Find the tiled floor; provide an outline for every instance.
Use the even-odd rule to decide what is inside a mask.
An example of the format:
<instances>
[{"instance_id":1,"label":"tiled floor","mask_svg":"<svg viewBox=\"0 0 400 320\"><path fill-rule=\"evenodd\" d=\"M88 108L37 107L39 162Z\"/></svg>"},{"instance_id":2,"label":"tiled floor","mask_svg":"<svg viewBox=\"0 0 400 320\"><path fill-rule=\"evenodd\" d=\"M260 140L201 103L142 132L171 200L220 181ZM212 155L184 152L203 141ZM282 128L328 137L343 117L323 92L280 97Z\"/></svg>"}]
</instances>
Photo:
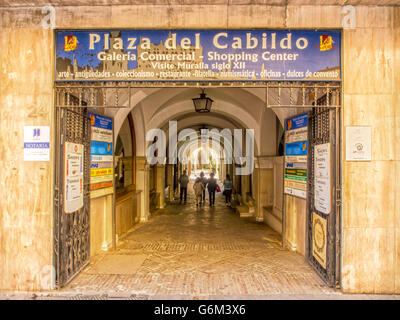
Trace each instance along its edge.
<instances>
[{"instance_id":1,"label":"tiled floor","mask_svg":"<svg viewBox=\"0 0 400 320\"><path fill-rule=\"evenodd\" d=\"M312 295L337 294L331 289L326 287L300 255L282 249L279 235L265 225L246 219L241 219L232 209L225 207L222 197L217 197L215 209L208 206L197 208L190 198L187 205L172 204L154 214L150 222L140 225L119 245L117 250L92 258L92 264L59 293L71 294L90 293L96 294L144 296L201 298L217 296L219 297L260 296L281 294L284 295ZM106 257L110 261L110 255L114 256L113 265L106 268L107 272L101 273L99 266ZM120 255L131 255L133 272L127 274L126 261L130 259L122 259Z\"/></svg>"}]
</instances>

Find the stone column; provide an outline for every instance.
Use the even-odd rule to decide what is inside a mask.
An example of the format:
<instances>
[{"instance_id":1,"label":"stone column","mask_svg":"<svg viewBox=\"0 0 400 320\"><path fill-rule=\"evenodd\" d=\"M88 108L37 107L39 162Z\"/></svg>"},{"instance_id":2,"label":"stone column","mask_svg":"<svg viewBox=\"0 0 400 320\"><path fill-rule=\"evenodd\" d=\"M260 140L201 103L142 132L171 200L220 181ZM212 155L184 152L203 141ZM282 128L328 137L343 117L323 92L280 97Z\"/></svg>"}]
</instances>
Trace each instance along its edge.
<instances>
[{"instance_id":1,"label":"stone column","mask_svg":"<svg viewBox=\"0 0 400 320\"><path fill-rule=\"evenodd\" d=\"M226 174L226 165L224 163L224 159L222 158L220 158L220 166L219 164L220 168L219 175L220 175L220 179L222 182L225 178Z\"/></svg>"},{"instance_id":2,"label":"stone column","mask_svg":"<svg viewBox=\"0 0 400 320\"><path fill-rule=\"evenodd\" d=\"M256 162L254 171L255 187L255 191L254 195L256 202L255 208L256 212L256 220L260 222L263 221L268 224L271 217L267 217L267 221L264 221L264 215L264 211L269 212L271 215L273 211L274 191L274 157L259 157Z\"/></svg>"},{"instance_id":3,"label":"stone column","mask_svg":"<svg viewBox=\"0 0 400 320\"><path fill-rule=\"evenodd\" d=\"M149 201L149 180L150 176L149 172L150 168L146 161L146 157L136 157L136 189L141 191L140 200L140 207L139 205L140 211L138 214L141 222L144 222L148 220L150 216Z\"/></svg>"},{"instance_id":4,"label":"stone column","mask_svg":"<svg viewBox=\"0 0 400 320\"><path fill-rule=\"evenodd\" d=\"M161 209L165 208L165 165L157 164L156 167L156 191L158 195L159 193L159 200L158 198L157 208Z\"/></svg>"},{"instance_id":5,"label":"stone column","mask_svg":"<svg viewBox=\"0 0 400 320\"><path fill-rule=\"evenodd\" d=\"M249 175L242 175L240 176L241 182L241 195L243 204L247 204L247 194L249 191L250 178Z\"/></svg>"},{"instance_id":6,"label":"stone column","mask_svg":"<svg viewBox=\"0 0 400 320\"><path fill-rule=\"evenodd\" d=\"M167 181L169 188L169 201L175 200L174 199L174 174L173 176L174 165L168 164L167 167Z\"/></svg>"},{"instance_id":7,"label":"stone column","mask_svg":"<svg viewBox=\"0 0 400 320\"><path fill-rule=\"evenodd\" d=\"M258 159L255 159L254 168L253 174L254 184L253 196L255 200L255 217L257 222L263 222L264 218L263 217L263 210L261 198L262 197L261 193L261 189L260 186L262 182L261 179L260 170L259 166Z\"/></svg>"}]
</instances>

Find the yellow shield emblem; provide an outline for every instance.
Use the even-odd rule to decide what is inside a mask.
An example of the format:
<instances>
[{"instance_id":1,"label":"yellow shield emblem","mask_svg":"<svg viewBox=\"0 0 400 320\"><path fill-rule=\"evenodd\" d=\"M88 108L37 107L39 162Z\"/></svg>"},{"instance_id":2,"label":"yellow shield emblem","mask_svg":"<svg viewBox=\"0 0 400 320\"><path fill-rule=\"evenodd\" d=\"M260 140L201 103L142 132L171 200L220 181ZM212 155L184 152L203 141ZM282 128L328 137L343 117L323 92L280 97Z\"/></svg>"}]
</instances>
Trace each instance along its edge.
<instances>
[{"instance_id":1,"label":"yellow shield emblem","mask_svg":"<svg viewBox=\"0 0 400 320\"><path fill-rule=\"evenodd\" d=\"M331 36L327 35L321 35L320 38L320 51L327 51L332 49L333 47L333 41Z\"/></svg>"},{"instance_id":2,"label":"yellow shield emblem","mask_svg":"<svg viewBox=\"0 0 400 320\"><path fill-rule=\"evenodd\" d=\"M66 36L65 37L65 51L71 51L76 49L77 44L77 40L76 36L72 35L68 35Z\"/></svg>"}]
</instances>

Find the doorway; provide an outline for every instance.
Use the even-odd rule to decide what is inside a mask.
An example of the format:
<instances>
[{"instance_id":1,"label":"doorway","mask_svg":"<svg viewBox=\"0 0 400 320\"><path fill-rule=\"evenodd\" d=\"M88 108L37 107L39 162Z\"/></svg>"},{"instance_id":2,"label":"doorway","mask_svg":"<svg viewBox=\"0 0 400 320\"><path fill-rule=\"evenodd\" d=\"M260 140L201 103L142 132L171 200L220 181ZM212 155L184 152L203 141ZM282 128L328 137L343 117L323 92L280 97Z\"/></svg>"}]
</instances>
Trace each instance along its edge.
<instances>
[{"instance_id":1,"label":"doorway","mask_svg":"<svg viewBox=\"0 0 400 320\"><path fill-rule=\"evenodd\" d=\"M57 143L60 147L56 151L56 178L55 219L54 223L55 229L55 260L58 287L62 287L69 283L90 261L90 199L89 183L84 184L87 192L83 208L79 211L66 215L59 203L64 192L63 171L63 141L78 143L84 145L86 159L90 159L90 123L85 120L89 111L127 109L132 110L131 105L135 103L131 98L133 91L143 88L149 88L149 84L145 84L134 86L130 83L108 83L98 82L89 84L77 83L64 83L56 82L56 131ZM334 182L335 189L332 200L332 205L336 205L340 178L338 147L340 111L340 83L318 83L318 90L315 82L306 83L282 82L255 83L243 83L240 88L247 87L255 92L259 96L265 96L265 109L273 110L281 124L290 116L306 112L310 116L309 129L310 135L308 139L310 143L309 152L315 146L327 142L320 140L321 129L326 131L322 135L334 144L332 151L332 177L338 177ZM314 239L313 234L313 213L315 209L312 199L314 199L313 154L309 153L308 158L308 184L306 232L303 236L307 239L305 258L329 286L339 285L340 257L340 207L329 215L329 221L327 225L327 263L324 269L312 253ZM236 83L207 83L208 87L216 91L220 88L228 88L234 90ZM168 90L184 84L176 83L167 85L155 84L153 88ZM149 173L149 178L156 190L157 181L155 176L158 172L169 172L157 168L153 171L153 178ZM174 170L170 170L173 174L171 188L177 188L178 165ZM83 127L85 135L77 136L66 132L76 130ZM255 178L244 181L249 188L251 193L255 192L253 188ZM282 238L286 238L285 213L282 215ZM241 190L244 186L240 178L237 185L240 193L245 196L246 190ZM73 121L69 118L76 114L81 114L81 122ZM336 95L331 94L328 102L322 97L328 92L334 91ZM314 97L309 94L312 90L319 91ZM185 86L186 90L191 88L197 90L197 86ZM85 171L86 179L90 176L90 171ZM113 228L115 228L115 213L113 213ZM186 117L177 119L186 122ZM324 217L323 213L316 212L319 216ZM325 113L331 119L327 122ZM89 170L90 164L83 170ZM164 184L169 180L164 178Z\"/></svg>"}]
</instances>

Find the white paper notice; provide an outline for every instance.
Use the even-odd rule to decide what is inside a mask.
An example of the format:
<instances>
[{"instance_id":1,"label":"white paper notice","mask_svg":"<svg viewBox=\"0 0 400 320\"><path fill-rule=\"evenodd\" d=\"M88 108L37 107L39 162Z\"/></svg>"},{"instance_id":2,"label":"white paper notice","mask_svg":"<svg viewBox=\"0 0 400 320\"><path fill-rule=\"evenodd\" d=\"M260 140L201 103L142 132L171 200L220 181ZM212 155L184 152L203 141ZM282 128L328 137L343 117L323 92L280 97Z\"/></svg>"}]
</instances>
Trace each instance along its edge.
<instances>
[{"instance_id":1,"label":"white paper notice","mask_svg":"<svg viewBox=\"0 0 400 320\"><path fill-rule=\"evenodd\" d=\"M346 127L346 161L372 161L371 143L372 131L372 127L368 126L355 126L353 127Z\"/></svg>"},{"instance_id":2,"label":"white paper notice","mask_svg":"<svg viewBox=\"0 0 400 320\"><path fill-rule=\"evenodd\" d=\"M314 189L315 187L314 196L314 203L315 209L322 213L329 214L331 210L331 196L330 189L331 191L330 170L330 143L323 144L314 146Z\"/></svg>"},{"instance_id":3,"label":"white paper notice","mask_svg":"<svg viewBox=\"0 0 400 320\"><path fill-rule=\"evenodd\" d=\"M64 174L64 211L67 213L71 213L78 210L83 207L83 188L84 184L83 177L84 146L82 144L78 144L67 142L65 143L64 166L65 169Z\"/></svg>"},{"instance_id":4,"label":"white paper notice","mask_svg":"<svg viewBox=\"0 0 400 320\"><path fill-rule=\"evenodd\" d=\"M24 161L49 161L50 149L50 126L24 126Z\"/></svg>"}]
</instances>

